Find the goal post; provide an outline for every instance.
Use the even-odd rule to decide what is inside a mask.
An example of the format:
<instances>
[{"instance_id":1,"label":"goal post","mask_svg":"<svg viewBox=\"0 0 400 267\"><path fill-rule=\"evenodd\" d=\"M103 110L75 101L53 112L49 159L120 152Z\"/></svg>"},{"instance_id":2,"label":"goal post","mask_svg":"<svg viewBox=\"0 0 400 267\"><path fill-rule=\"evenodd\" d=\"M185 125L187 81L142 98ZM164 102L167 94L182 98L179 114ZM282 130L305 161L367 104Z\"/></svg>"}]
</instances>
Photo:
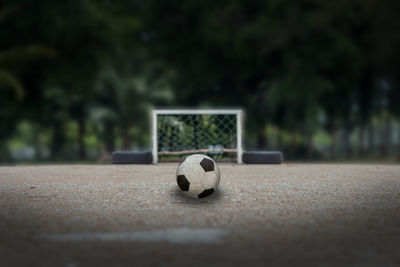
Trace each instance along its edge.
<instances>
[{"instance_id":1,"label":"goal post","mask_svg":"<svg viewBox=\"0 0 400 267\"><path fill-rule=\"evenodd\" d=\"M226 161L235 161L242 164L242 156L243 152L242 143L243 113L241 109L178 109L174 110L160 109L154 109L151 114L152 120L152 145L153 163L164 161L178 160L182 157L189 154L198 153L208 154L217 160Z\"/></svg>"}]
</instances>

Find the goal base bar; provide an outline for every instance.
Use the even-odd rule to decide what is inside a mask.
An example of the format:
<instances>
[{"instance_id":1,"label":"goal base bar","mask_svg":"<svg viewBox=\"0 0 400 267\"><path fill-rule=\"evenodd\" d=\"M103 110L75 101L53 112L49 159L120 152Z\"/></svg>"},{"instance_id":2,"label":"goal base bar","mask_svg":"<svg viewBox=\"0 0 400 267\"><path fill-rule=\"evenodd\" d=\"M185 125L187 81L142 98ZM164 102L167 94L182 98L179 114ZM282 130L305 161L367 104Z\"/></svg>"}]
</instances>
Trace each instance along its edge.
<instances>
[{"instance_id":1,"label":"goal base bar","mask_svg":"<svg viewBox=\"0 0 400 267\"><path fill-rule=\"evenodd\" d=\"M158 163L177 163L181 162L183 158L176 157L174 158L163 158L159 159ZM237 163L236 158L213 158L215 162L220 163L229 163L233 164Z\"/></svg>"},{"instance_id":2,"label":"goal base bar","mask_svg":"<svg viewBox=\"0 0 400 267\"><path fill-rule=\"evenodd\" d=\"M237 150L235 149L222 149L218 150L206 149L193 149L195 150L191 150L173 151L162 151L158 152L158 155L184 155L188 154L205 153L237 153Z\"/></svg>"},{"instance_id":3,"label":"goal base bar","mask_svg":"<svg viewBox=\"0 0 400 267\"><path fill-rule=\"evenodd\" d=\"M278 151L245 151L247 152L243 152L242 159L243 159L243 163L248 164L281 164L283 161L283 156L282 152Z\"/></svg>"}]
</instances>

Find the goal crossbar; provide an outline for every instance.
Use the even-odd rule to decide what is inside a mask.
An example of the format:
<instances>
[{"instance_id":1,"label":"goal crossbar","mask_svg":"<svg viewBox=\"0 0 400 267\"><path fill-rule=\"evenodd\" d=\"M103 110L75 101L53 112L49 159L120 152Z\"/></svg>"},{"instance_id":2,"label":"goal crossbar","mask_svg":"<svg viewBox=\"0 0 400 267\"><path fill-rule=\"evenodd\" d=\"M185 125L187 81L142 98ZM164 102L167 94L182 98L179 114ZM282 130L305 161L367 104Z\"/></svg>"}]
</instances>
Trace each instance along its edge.
<instances>
[{"instance_id":1,"label":"goal crossbar","mask_svg":"<svg viewBox=\"0 0 400 267\"><path fill-rule=\"evenodd\" d=\"M158 163L159 155L180 155L198 153L209 153L213 152L234 153L237 155L236 160L237 163L242 163L242 155L243 151L242 146L242 136L243 114L242 110L238 109L154 109L151 114L152 120L152 139L153 147L152 151L153 157L153 163ZM236 149L225 148L217 149L189 149L178 151L158 151L158 119L157 119L159 115L236 115Z\"/></svg>"}]
</instances>

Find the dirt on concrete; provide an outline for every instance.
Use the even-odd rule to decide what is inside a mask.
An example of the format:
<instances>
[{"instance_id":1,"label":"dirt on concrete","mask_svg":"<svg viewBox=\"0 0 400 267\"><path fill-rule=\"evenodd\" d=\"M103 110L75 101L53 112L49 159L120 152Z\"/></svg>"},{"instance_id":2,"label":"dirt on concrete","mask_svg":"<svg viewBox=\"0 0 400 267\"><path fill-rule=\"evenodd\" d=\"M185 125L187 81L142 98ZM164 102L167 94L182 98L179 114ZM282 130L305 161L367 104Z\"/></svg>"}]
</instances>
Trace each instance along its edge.
<instances>
[{"instance_id":1,"label":"dirt on concrete","mask_svg":"<svg viewBox=\"0 0 400 267\"><path fill-rule=\"evenodd\" d=\"M0 167L0 266L148 266L161 265L244 266L286 265L327 266L333 265L368 266L400 266L400 165L302 164L266 165L240 165L220 164L221 182L218 191L209 197L197 200L188 198L179 191L175 179L176 164L161 164L157 165L86 165Z\"/></svg>"}]
</instances>

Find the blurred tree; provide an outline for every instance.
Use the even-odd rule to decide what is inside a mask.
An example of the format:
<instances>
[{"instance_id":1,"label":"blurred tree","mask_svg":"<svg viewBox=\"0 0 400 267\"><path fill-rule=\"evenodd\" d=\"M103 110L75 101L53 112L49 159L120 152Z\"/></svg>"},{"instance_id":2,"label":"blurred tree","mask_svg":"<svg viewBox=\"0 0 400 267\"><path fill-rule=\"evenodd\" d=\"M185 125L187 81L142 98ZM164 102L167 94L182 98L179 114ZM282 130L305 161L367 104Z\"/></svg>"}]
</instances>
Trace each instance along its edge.
<instances>
[{"instance_id":1,"label":"blurred tree","mask_svg":"<svg viewBox=\"0 0 400 267\"><path fill-rule=\"evenodd\" d=\"M32 105L31 101L35 99L29 92L36 85L35 80L39 80L43 72L43 66L53 60L56 55L56 51L50 47L32 42L18 42L18 38L15 38L15 34L12 22L16 14L22 7L16 4L9 4L0 10L0 34L9 37L0 39L0 90L1 94L0 103L0 161L5 161L9 160L8 153L8 149L5 143L14 131L16 127L18 120L30 118L28 105Z\"/></svg>"},{"instance_id":2,"label":"blurred tree","mask_svg":"<svg viewBox=\"0 0 400 267\"><path fill-rule=\"evenodd\" d=\"M98 78L96 88L96 100L92 109L92 120L98 126L103 123L105 127L97 127L106 145L106 150L109 154L116 148L115 141L115 132L106 132L101 130L101 128L106 129L118 128L122 139L122 148L126 150L132 149L132 145L142 147L149 144L149 140L145 137L151 134L143 129L149 129L149 112L152 105L164 105L171 102L173 97L171 88L169 87L165 76L167 73L158 76L159 70L158 64L143 63L143 54L139 57L132 56L134 63L115 61L111 63L119 65L116 67L111 65L103 69ZM141 129L141 134L131 134L132 126Z\"/></svg>"},{"instance_id":3,"label":"blurred tree","mask_svg":"<svg viewBox=\"0 0 400 267\"><path fill-rule=\"evenodd\" d=\"M282 0L226 1L129 1L88 0L56 2L48 0L37 2L4 0L0 10L0 32L5 38L0 38L0 88L5 97L0 100L0 149L5 156L6 141L12 134L18 121L29 121L36 137L45 129L52 129L51 155L53 159L63 158L65 150L77 149L77 158L84 159L86 129L95 127L98 138L109 153L116 148L121 140L122 148L144 145L146 133L136 129L147 129L147 111L152 105L199 106L242 106L247 109L246 124L246 136L257 148L269 148L272 143L268 139L267 125L273 123L279 145L291 145L285 153L298 158L313 155L313 135L322 128L331 133L331 156L336 159L338 151L351 156L355 147L350 138L355 129L359 129L358 154L362 155L366 129L371 129L373 117L380 126L384 116L386 121L380 145L384 155L391 149L392 119L400 117L397 102L399 81L398 65L399 59L398 4L395 0L337 1L309 0L290 2ZM66 127L72 119L77 124L76 146L66 147ZM370 147L373 147L375 132L369 130Z\"/></svg>"},{"instance_id":4,"label":"blurred tree","mask_svg":"<svg viewBox=\"0 0 400 267\"><path fill-rule=\"evenodd\" d=\"M385 95L383 100L387 105L388 113L386 116L386 124L384 136L385 143L384 153L388 154L392 147L392 134L391 130L392 116L398 120L400 119L400 105L397 103L400 98L400 73L399 69L400 55L400 35L399 30L400 26L400 22L397 18L400 8L400 3L397 1L392 1L388 0L381 3L376 3L371 0L369 12L373 14L373 21L371 39L375 41L375 49L371 54L375 55L376 73L379 79L380 93ZM398 141L397 155L400 159L400 129L397 135L397 143Z\"/></svg>"},{"instance_id":5,"label":"blurred tree","mask_svg":"<svg viewBox=\"0 0 400 267\"><path fill-rule=\"evenodd\" d=\"M41 5L43 14L42 17L44 23L49 23L52 25L44 37L45 41L50 42L52 46L56 47L59 53L57 64L53 65L50 77L47 82L51 91L54 86L63 88L64 94L61 100L66 103L66 112L70 118L77 122L78 128L78 156L81 160L85 158L85 152L84 139L89 106L94 97L94 84L104 61L108 58L112 58L118 45L119 25L115 25L110 8L106 1L95 3L91 1L69 1L64 4L56 3L52 2ZM54 129L52 154L55 158L60 153L64 142L63 131L59 131L64 120L62 119L52 118Z\"/></svg>"},{"instance_id":6,"label":"blurred tree","mask_svg":"<svg viewBox=\"0 0 400 267\"><path fill-rule=\"evenodd\" d=\"M89 105L94 96L94 84L102 66L107 60L114 57L120 47L128 45L124 41L128 32L133 35L132 29L137 28L137 20L119 14L122 4L117 6L107 1L95 2L87 0L83 1L67 1L62 3L51 1L43 1L36 3L29 1L22 1L16 5L10 3L10 15L4 25L5 35L11 36L4 43L4 47L15 47L19 44L34 43L41 44L36 47L51 47L51 52L57 55L57 60L41 66L43 70L29 71L30 78L26 93L27 102L23 104L26 109L23 114L29 114L29 119L43 127L51 127L53 131L51 153L53 158L61 158L65 137L64 124L67 118L75 120L78 126L78 140L79 148L78 155L80 159L85 158L84 137ZM14 52L26 61L26 55L21 55L18 50ZM14 63L19 61L14 58L10 62ZM18 79L10 80L17 84ZM18 18L24 17L23 22ZM16 35L15 31L23 34Z\"/></svg>"},{"instance_id":7,"label":"blurred tree","mask_svg":"<svg viewBox=\"0 0 400 267\"><path fill-rule=\"evenodd\" d=\"M155 1L146 1L144 9L144 18L148 27L149 38L148 42L157 55L164 57L179 72L178 79L175 83L176 88L185 88L185 91L179 90L177 102L192 105L205 103L224 105L243 105L248 109L250 132L258 131L258 148L267 147L264 125L269 121L289 130L295 139L300 132L306 132L310 150L312 135L316 128L317 120L323 99L323 92L332 90L335 71L345 68L351 68L359 62L352 55L357 53L351 43L351 36L344 30L337 30L333 17L346 12L345 8L335 10L338 14L331 14L332 6L322 1L313 0L293 3L282 1L232 1L223 3L188 1L183 2L169 1L159 4ZM354 81L350 81L338 88L344 93L351 94ZM342 105L348 110L351 105L345 101L340 101L335 104L338 111L344 112ZM352 77L353 71L342 75ZM208 97L211 91L213 98ZM339 61L338 56L344 60Z\"/></svg>"}]
</instances>

